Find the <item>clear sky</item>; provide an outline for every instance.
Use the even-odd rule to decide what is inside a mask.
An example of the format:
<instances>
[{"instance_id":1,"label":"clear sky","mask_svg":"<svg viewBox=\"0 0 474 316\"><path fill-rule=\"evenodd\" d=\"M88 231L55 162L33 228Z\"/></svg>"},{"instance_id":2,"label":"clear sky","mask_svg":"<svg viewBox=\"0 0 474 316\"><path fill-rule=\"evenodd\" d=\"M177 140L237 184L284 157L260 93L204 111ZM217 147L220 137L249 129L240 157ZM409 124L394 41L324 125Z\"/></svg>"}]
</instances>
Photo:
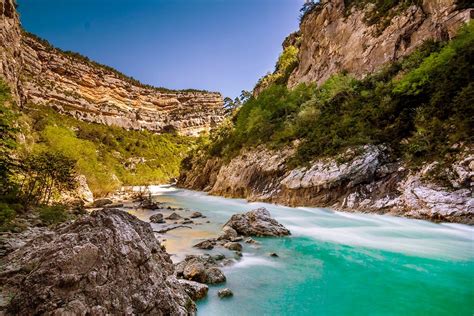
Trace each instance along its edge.
<instances>
[{"instance_id":1,"label":"clear sky","mask_svg":"<svg viewBox=\"0 0 474 316\"><path fill-rule=\"evenodd\" d=\"M281 49L281 43L288 34L298 29L299 10L305 0L17 0L23 26L26 30L50 41L54 46L81 53L96 61L113 67L145 83L175 89L195 88L222 92L224 96L237 97L242 89L251 90L258 79L268 71L272 71Z\"/></svg>"}]
</instances>

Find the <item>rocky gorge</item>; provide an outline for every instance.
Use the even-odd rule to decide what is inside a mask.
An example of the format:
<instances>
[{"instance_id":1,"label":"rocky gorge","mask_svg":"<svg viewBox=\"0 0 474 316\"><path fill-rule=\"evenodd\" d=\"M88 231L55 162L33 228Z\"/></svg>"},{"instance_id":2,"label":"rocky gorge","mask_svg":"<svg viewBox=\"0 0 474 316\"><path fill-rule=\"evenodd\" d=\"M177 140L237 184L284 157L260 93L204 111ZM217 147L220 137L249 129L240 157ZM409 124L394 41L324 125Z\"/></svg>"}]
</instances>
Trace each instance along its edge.
<instances>
[{"instance_id":1,"label":"rocky gorge","mask_svg":"<svg viewBox=\"0 0 474 316\"><path fill-rule=\"evenodd\" d=\"M451 145L450 150L458 152L413 166L395 147L403 147L409 142L404 138L395 146L385 139L375 142L357 140L355 145L348 146L336 154L322 155L309 146L305 147L305 152L313 152L314 158L306 156L296 166L293 159L305 139L295 139L283 145L271 140L297 129L293 122L302 117L301 135L311 134L311 128L318 129L318 124L303 121L306 116L319 118L324 108L329 116L346 106L344 101L356 95L352 87L342 92L336 90L334 98L321 108L316 97L298 105L302 111L277 117L282 110L276 110L265 119L276 126L285 119L282 130L274 133L267 132L266 139L249 141L247 146L244 137L251 138L259 128L245 135L244 120L238 112L233 119L233 126L214 139L230 139L225 146L216 141L216 150L198 152L185 163L178 182L179 187L206 191L212 194L296 206L318 206L349 211L385 213L437 221L448 221L474 224L474 153L471 139ZM255 87L253 104L258 106L261 93L274 85L284 85L297 96L299 88L314 84L319 85L321 100L333 84L337 87L335 76L341 75L362 80L374 73L375 82L380 82L393 64L414 52L431 41L448 41L454 37L457 31L470 21L474 11L471 7L455 1L419 1L396 5L385 12L370 1L356 2L336 0L316 2L302 18L299 31L289 36L283 43L283 52L277 64L275 72L262 78ZM265 127L258 126L259 121L247 113L267 113L272 111L266 103L264 95L260 112L245 108L248 129L256 125L265 131ZM321 126L329 130L322 140L333 139L328 144L340 142L342 137L331 131L329 127ZM337 121L351 120L352 112L344 118L342 114L322 123L337 125ZM343 137L350 138L350 133L344 133L358 125L357 119L340 131ZM244 144L231 154L224 152L238 141ZM244 136L230 138L237 128L242 128ZM405 74L402 70L392 80L389 86ZM289 59L286 52L298 52ZM416 99L416 93L402 102ZM310 102L315 102L314 108L305 105ZM366 82L360 81L360 87L365 87ZM399 97L395 95L384 97L388 99ZM388 113L388 120L394 113ZM366 113L356 113L363 117Z\"/></svg>"}]
</instances>

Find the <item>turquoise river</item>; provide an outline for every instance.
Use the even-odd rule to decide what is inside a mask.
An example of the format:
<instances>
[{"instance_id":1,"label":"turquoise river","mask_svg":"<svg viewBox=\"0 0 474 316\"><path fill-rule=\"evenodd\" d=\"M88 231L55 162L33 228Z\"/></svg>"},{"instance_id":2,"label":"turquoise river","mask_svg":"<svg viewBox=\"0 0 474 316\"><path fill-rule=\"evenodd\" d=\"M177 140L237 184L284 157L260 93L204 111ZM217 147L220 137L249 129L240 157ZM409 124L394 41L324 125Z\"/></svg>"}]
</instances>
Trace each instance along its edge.
<instances>
[{"instance_id":1,"label":"turquoise river","mask_svg":"<svg viewBox=\"0 0 474 316\"><path fill-rule=\"evenodd\" d=\"M195 253L200 251L190 246L203 239L216 236L222 226L234 213L247 211L262 206L266 207L277 220L291 230L292 236L283 238L256 238L261 244L257 246L244 244L243 257L233 265L223 269L228 281L224 285L211 286L207 298L198 302L198 315L412 315L474 315L474 228L469 226L456 224L436 224L424 221L381 215L335 212L326 209L301 207L293 208L262 203L250 203L241 199L228 199L165 186L151 187L156 200L167 203L172 206L201 211L211 223L204 222L189 229L183 228L168 232L164 242L174 261L178 261L187 253ZM235 295L227 299L218 299L216 292L223 287L231 288ZM153 212L148 211L135 211L136 215L146 221ZM233 254L216 248L211 253ZM268 256L273 251L280 257L275 258Z\"/></svg>"}]
</instances>

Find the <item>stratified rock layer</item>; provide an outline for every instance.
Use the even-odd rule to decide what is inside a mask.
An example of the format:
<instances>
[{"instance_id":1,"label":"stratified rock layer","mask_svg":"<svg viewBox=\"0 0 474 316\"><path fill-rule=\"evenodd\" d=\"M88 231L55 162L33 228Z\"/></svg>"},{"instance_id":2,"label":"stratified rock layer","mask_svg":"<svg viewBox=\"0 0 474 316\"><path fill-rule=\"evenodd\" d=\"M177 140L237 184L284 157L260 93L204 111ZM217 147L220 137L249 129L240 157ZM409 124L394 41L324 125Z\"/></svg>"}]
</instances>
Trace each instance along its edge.
<instances>
[{"instance_id":1,"label":"stratified rock layer","mask_svg":"<svg viewBox=\"0 0 474 316\"><path fill-rule=\"evenodd\" d=\"M79 120L117 126L136 130L145 129L156 132L174 131L186 135L196 135L214 126L222 121L224 114L222 96L218 93L193 90L176 91L156 88L144 85L110 68L90 61L74 53L66 53L52 47L48 43L21 31L21 29L13 0L0 0L0 76L9 83L18 102L23 105L30 103L48 106L63 114L70 115Z\"/></svg>"},{"instance_id":2,"label":"stratified rock layer","mask_svg":"<svg viewBox=\"0 0 474 316\"><path fill-rule=\"evenodd\" d=\"M344 70L358 77L375 71L388 62L395 60L410 53L428 39L441 40L447 40L454 36L461 25L468 21L474 11L470 9L460 9L456 0L424 0L419 3L402 10L396 7L392 10L401 10L389 22L384 29L378 24L369 25L365 20L367 12L377 9L368 4L362 7L355 5L349 9L345 6L345 0L324 0L319 8L305 17L300 26L299 55L299 64L292 73L289 80L289 86L293 87L302 82L315 82L322 83L333 74L340 72Z\"/></svg>"},{"instance_id":3,"label":"stratified rock layer","mask_svg":"<svg viewBox=\"0 0 474 316\"><path fill-rule=\"evenodd\" d=\"M53 232L40 235L3 259L0 277L3 297L12 297L7 307L7 314L16 315L36 315L40 314L53 315L114 315L137 314L160 315L184 315L195 314L195 305L173 274L174 268L168 254L163 250L154 236L150 225L125 212L111 209L96 212L73 223L64 225Z\"/></svg>"}]
</instances>

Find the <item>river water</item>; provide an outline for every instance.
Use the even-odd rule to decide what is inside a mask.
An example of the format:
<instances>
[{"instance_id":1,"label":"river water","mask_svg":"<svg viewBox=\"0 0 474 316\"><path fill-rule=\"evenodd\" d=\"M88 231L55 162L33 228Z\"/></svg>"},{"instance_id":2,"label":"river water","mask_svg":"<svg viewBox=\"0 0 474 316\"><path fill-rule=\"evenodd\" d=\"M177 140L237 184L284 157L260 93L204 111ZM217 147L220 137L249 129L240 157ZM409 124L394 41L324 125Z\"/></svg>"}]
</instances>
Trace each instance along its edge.
<instances>
[{"instance_id":1,"label":"river water","mask_svg":"<svg viewBox=\"0 0 474 316\"><path fill-rule=\"evenodd\" d=\"M256 238L261 244L257 246L244 244L243 258L234 265L223 269L228 281L224 285L211 286L207 298L198 302L198 315L409 315L474 315L474 229L470 226L454 224L439 224L390 216L334 212L327 209L302 207L293 208L262 203L250 203L241 199L229 199L207 195L203 193L164 186L151 188L155 198L172 206L192 209L202 212L210 223L203 220L191 230L184 228L171 231L166 235L165 245L175 261L182 259L185 253L200 252L190 246L204 238L215 237L224 223L229 219L232 214L264 206L271 212L272 216L292 231L292 236L283 238ZM235 296L227 299L219 299L216 292L225 286L233 290ZM153 212L137 210L136 215L146 220ZM211 253L232 254L221 249L213 249ZM280 257L275 258L268 256L273 251Z\"/></svg>"}]
</instances>

